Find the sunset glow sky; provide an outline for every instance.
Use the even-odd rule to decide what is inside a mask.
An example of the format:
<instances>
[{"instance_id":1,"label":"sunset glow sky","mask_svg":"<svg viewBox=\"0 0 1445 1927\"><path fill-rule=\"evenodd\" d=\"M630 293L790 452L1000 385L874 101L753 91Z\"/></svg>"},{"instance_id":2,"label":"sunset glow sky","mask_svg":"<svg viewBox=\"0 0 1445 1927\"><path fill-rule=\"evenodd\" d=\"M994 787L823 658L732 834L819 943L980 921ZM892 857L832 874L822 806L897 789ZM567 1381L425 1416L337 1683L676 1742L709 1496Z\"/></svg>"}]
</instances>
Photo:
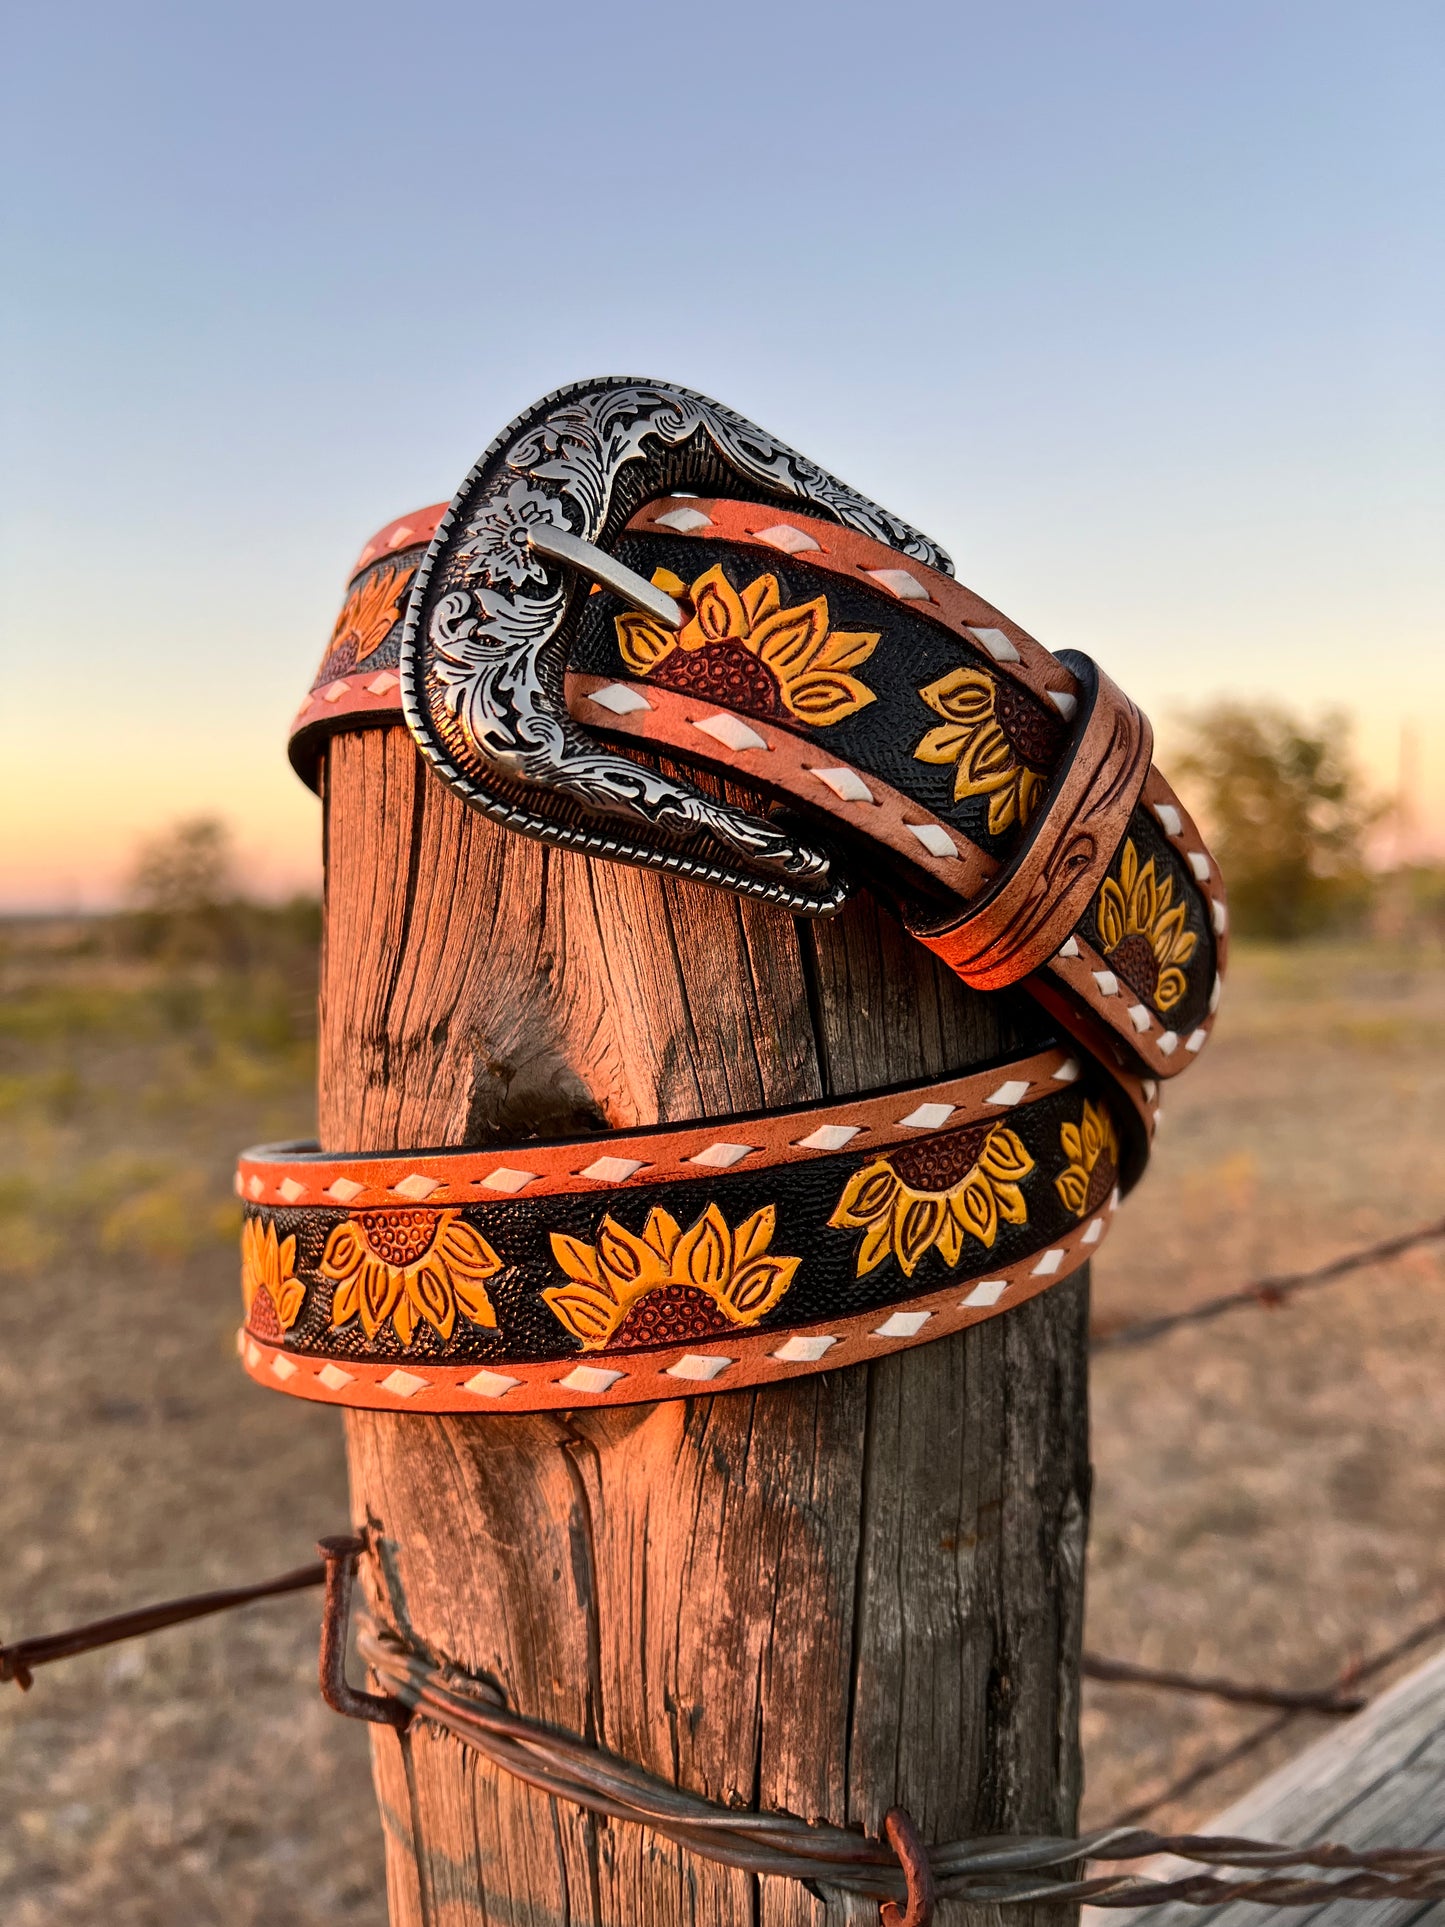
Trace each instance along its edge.
<instances>
[{"instance_id":1,"label":"sunset glow sky","mask_svg":"<svg viewBox=\"0 0 1445 1927\"><path fill-rule=\"evenodd\" d=\"M102 6L14 15L7 36L3 538L5 697L0 733L0 908L76 907L110 902L138 839L184 814L224 815L263 886L280 890L318 875L319 808L285 764L284 731L318 660L360 540L392 516L446 495L509 416L561 381L611 371L673 378L727 401L941 540L963 578L1048 644L1094 654L1167 729L1178 707L1223 693L1350 709L1374 780L1393 786L1403 727L1415 731L1421 852L1445 853L1445 510L1441 114L1445 17L1433 1L1244 0L922 5L434 5L413 15L376 5Z\"/></svg>"}]
</instances>

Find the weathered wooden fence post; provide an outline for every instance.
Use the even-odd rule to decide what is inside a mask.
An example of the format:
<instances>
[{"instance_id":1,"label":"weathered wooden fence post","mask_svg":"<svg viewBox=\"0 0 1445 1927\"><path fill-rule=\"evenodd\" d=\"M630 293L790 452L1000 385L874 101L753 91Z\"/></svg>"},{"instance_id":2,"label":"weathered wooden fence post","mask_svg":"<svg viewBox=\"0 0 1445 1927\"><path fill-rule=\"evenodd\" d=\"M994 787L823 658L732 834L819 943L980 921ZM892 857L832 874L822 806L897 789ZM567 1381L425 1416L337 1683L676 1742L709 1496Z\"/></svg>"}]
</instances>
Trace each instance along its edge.
<instances>
[{"instance_id":1,"label":"weathered wooden fence post","mask_svg":"<svg viewBox=\"0 0 1445 1927\"><path fill-rule=\"evenodd\" d=\"M503 431L452 503L392 523L367 545L291 750L327 806L319 1151L275 1146L242 1156L246 1368L261 1381L346 1406L356 1523L368 1533L373 1606L418 1658L499 1689L510 1706L710 1799L879 1833L894 1806L912 1843L1072 1827L1079 1788L1077 1697L1087 1493L1087 1263L1146 1156L1160 1085L1207 1041L1222 954L1224 900L1193 823L1151 763L1148 722L1092 662L1054 656L955 579L936 544L738 417L688 390L615 379L558 390ZM422 1718L374 1738L396 1927L503 1920L595 1927L872 1919L872 1903L742 1871L527 1789ZM832 829L911 919L907 929L865 892L829 922L849 890L817 828Z\"/></svg>"},{"instance_id":2,"label":"weathered wooden fence post","mask_svg":"<svg viewBox=\"0 0 1445 1927\"><path fill-rule=\"evenodd\" d=\"M1087 1493L1086 1272L998 1319L874 1363L752 1391L608 1410L470 1418L355 1412L346 1418L355 1518L385 1544L385 1616L426 1651L500 1685L510 1702L711 1796L879 1829L888 1806L905 1803L927 1838L1073 1826L1080 1781L1077 1699ZM328 755L320 1128L323 1145L370 1149L472 1143L748 1111L941 1074L999 1053L1002 1002L967 991L866 898L829 923L808 924L707 887L544 848L490 825L432 780L403 729L336 737ZM875 1920L873 1905L840 1897L824 1908L791 1881L753 1881L642 1833L560 1809L422 1727L407 1738L372 1729L394 1927L495 1920L616 1924Z\"/></svg>"}]
</instances>

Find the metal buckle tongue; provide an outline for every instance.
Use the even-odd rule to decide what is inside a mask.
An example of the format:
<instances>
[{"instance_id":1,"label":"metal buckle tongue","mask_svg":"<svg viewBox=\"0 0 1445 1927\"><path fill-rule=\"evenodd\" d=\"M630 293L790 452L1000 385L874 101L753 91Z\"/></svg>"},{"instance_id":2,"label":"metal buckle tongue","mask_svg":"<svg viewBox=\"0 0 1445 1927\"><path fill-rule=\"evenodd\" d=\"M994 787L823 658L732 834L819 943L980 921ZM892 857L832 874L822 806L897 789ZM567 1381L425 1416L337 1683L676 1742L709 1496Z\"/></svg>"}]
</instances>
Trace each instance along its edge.
<instances>
[{"instance_id":1,"label":"metal buckle tongue","mask_svg":"<svg viewBox=\"0 0 1445 1927\"><path fill-rule=\"evenodd\" d=\"M648 614L675 631L683 628L685 617L682 608L670 595L594 545L550 524L530 530L529 545L535 552L551 557L613 592L640 612Z\"/></svg>"},{"instance_id":2,"label":"metal buckle tongue","mask_svg":"<svg viewBox=\"0 0 1445 1927\"><path fill-rule=\"evenodd\" d=\"M798 506L855 528L946 572L949 561L925 538L739 416L690 390L615 378L573 386L543 399L499 436L464 481L413 580L400 656L403 710L417 744L445 782L474 807L511 828L562 846L688 876L762 898L800 914L827 915L841 906L849 889L827 852L798 836L787 823L755 816L604 747L568 714L563 691L568 643L579 600L573 577L582 574L675 628L684 620L677 603L608 554L607 546L641 499L695 486Z\"/></svg>"}]
</instances>

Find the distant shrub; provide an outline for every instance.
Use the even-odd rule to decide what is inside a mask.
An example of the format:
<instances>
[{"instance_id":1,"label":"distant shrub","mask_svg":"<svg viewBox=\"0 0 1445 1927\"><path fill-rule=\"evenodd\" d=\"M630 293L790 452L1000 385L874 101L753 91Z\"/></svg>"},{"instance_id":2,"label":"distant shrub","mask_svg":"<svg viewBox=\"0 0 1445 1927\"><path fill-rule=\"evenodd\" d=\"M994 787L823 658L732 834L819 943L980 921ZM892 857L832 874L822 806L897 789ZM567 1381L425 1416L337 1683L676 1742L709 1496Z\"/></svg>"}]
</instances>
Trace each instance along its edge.
<instances>
[{"instance_id":1,"label":"distant shrub","mask_svg":"<svg viewBox=\"0 0 1445 1927\"><path fill-rule=\"evenodd\" d=\"M115 1255L129 1255L159 1263L175 1263L217 1243L227 1244L239 1235L241 1211L235 1200L217 1200L210 1194L209 1173L202 1169L179 1168L120 1198L101 1218L96 1231L100 1250Z\"/></svg>"},{"instance_id":2,"label":"distant shrub","mask_svg":"<svg viewBox=\"0 0 1445 1927\"><path fill-rule=\"evenodd\" d=\"M320 904L314 897L298 896L278 904L258 902L245 891L231 833L219 819L200 817L182 821L141 845L126 888L127 909L115 922L121 949L168 964L206 964L230 973L278 972L286 978L313 982L320 935Z\"/></svg>"},{"instance_id":3,"label":"distant shrub","mask_svg":"<svg viewBox=\"0 0 1445 1927\"><path fill-rule=\"evenodd\" d=\"M1277 707L1225 700L1189 714L1181 721L1182 752L1171 756L1169 766L1198 805L1228 888L1232 923L1239 932L1285 942L1360 922L1368 908L1373 889L1365 854L1366 836L1384 808L1369 797L1352 757L1349 719L1333 713L1312 725Z\"/></svg>"}]
</instances>

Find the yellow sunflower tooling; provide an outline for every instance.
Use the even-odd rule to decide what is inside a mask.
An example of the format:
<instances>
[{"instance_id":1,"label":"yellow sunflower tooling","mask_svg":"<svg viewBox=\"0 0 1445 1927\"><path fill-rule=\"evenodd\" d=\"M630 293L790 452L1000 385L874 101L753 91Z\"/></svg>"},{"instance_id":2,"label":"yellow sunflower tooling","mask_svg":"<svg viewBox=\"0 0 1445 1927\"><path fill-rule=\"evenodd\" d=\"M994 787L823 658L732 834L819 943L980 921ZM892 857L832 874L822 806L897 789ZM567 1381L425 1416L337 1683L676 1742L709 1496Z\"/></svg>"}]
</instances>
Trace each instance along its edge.
<instances>
[{"instance_id":1,"label":"yellow sunflower tooling","mask_svg":"<svg viewBox=\"0 0 1445 1927\"><path fill-rule=\"evenodd\" d=\"M1085 1100L1079 1123L1064 1122L1060 1131L1061 1146L1071 1163L1055 1181L1055 1187L1066 1208L1080 1218L1099 1206L1112 1191L1117 1178L1120 1150L1114 1123L1105 1105Z\"/></svg>"},{"instance_id":2,"label":"yellow sunflower tooling","mask_svg":"<svg viewBox=\"0 0 1445 1927\"><path fill-rule=\"evenodd\" d=\"M366 575L348 595L335 625L318 680L345 673L372 654L385 640L400 615L403 598L415 572L415 565L393 565Z\"/></svg>"},{"instance_id":3,"label":"yellow sunflower tooling","mask_svg":"<svg viewBox=\"0 0 1445 1927\"><path fill-rule=\"evenodd\" d=\"M451 1338L459 1311L474 1324L495 1327L497 1319L483 1282L503 1268L491 1246L453 1210L435 1211L390 1209L363 1212L333 1226L320 1265L321 1276L335 1282L331 1320L333 1329L358 1316L368 1339L390 1319L399 1342L408 1347L421 1319L444 1340Z\"/></svg>"},{"instance_id":4,"label":"yellow sunflower tooling","mask_svg":"<svg viewBox=\"0 0 1445 1927\"><path fill-rule=\"evenodd\" d=\"M1097 902L1097 921L1101 949L1125 982L1163 1014L1178 1004L1187 992L1187 979L1179 966L1188 962L1196 946L1196 936L1185 929L1186 911L1183 904L1172 905L1174 881L1169 875L1158 881L1152 856L1141 868L1133 840L1124 842L1118 879L1105 878Z\"/></svg>"},{"instance_id":5,"label":"yellow sunflower tooling","mask_svg":"<svg viewBox=\"0 0 1445 1927\"><path fill-rule=\"evenodd\" d=\"M692 610L681 631L675 632L643 614L629 613L615 618L622 660L639 675L648 675L674 651L693 652L716 645L732 645L748 652L771 674L785 709L802 723L818 728L836 723L876 700L874 691L846 672L864 662L875 650L880 632L832 631L826 598L821 595L806 603L784 609L776 576L764 573L738 592L717 565L689 585L667 569L655 570L651 581Z\"/></svg>"},{"instance_id":6,"label":"yellow sunflower tooling","mask_svg":"<svg viewBox=\"0 0 1445 1927\"><path fill-rule=\"evenodd\" d=\"M920 698L945 721L925 734L914 751L914 759L933 765L955 765L954 801L982 795L989 798L987 827L990 834L1001 835L1016 824L1022 829L1028 823L1049 778L1024 764L997 716L997 686L991 677L979 670L957 669L919 690Z\"/></svg>"},{"instance_id":7,"label":"yellow sunflower tooling","mask_svg":"<svg viewBox=\"0 0 1445 1927\"><path fill-rule=\"evenodd\" d=\"M258 1293L264 1291L270 1299L282 1330L289 1330L302 1310L306 1286L295 1276L296 1236L292 1234L280 1241L273 1221L246 1220L242 1229L242 1285L244 1309L248 1317Z\"/></svg>"},{"instance_id":8,"label":"yellow sunflower tooling","mask_svg":"<svg viewBox=\"0 0 1445 1927\"><path fill-rule=\"evenodd\" d=\"M545 1290L542 1296L562 1324L589 1350L601 1349L619 1328L632 1306L648 1293L668 1287L691 1287L705 1294L734 1325L755 1325L785 1294L802 1260L767 1253L777 1220L774 1206L762 1207L732 1231L716 1204L711 1204L685 1232L663 1208L653 1208L639 1237L606 1215L593 1245L557 1232L550 1235L553 1254L571 1282Z\"/></svg>"},{"instance_id":9,"label":"yellow sunflower tooling","mask_svg":"<svg viewBox=\"0 0 1445 1927\"><path fill-rule=\"evenodd\" d=\"M1027 1205L1019 1184L1034 1168L1034 1161L1016 1133L1003 1125L992 1128L972 1166L955 1182L942 1191L919 1190L904 1181L888 1158L881 1158L852 1175L829 1222L834 1227L863 1229L854 1275L866 1276L892 1255L906 1276L911 1276L925 1253L934 1247L950 1269L958 1265L966 1235L991 1249L996 1239L1000 1219L1013 1224L1027 1223Z\"/></svg>"}]
</instances>

